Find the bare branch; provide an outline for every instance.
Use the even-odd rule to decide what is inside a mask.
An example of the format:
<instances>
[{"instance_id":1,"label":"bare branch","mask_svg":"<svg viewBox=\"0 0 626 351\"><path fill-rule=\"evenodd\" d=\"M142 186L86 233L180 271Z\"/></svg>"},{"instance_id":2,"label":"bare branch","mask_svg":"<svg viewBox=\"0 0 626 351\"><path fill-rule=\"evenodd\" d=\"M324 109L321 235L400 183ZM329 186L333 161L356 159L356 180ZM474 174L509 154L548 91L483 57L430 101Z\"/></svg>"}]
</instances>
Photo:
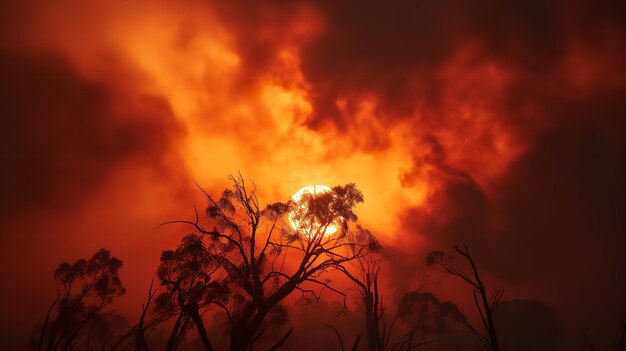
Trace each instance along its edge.
<instances>
[{"instance_id":1,"label":"bare branch","mask_svg":"<svg viewBox=\"0 0 626 351\"><path fill-rule=\"evenodd\" d=\"M487 335L486 336L476 330L467 320L463 315L463 319L466 325L472 332L478 336L480 341L489 349L493 351L499 351L499 347L494 320L493 319L493 313L497 307L499 302L503 295L504 291L500 289L496 289L489 299L486 288L480 277L477 267L467 246L462 249L454 245L454 250L464 258L470 266L472 274L471 277L462 270L455 267L444 260L444 255L443 251L435 251L430 254L427 259L427 263L435 269L460 278L472 287L473 300Z\"/></svg>"},{"instance_id":2,"label":"bare branch","mask_svg":"<svg viewBox=\"0 0 626 351\"><path fill-rule=\"evenodd\" d=\"M344 344L343 339L337 328L329 324L325 323L324 324L324 325L333 330L337 337L342 351L345 351L345 347Z\"/></svg>"},{"instance_id":3,"label":"bare branch","mask_svg":"<svg viewBox=\"0 0 626 351\"><path fill-rule=\"evenodd\" d=\"M582 334L586 341L588 346L589 346L590 350L595 351L595 348L593 344L586 333L582 330L580 330L581 334Z\"/></svg>"}]
</instances>

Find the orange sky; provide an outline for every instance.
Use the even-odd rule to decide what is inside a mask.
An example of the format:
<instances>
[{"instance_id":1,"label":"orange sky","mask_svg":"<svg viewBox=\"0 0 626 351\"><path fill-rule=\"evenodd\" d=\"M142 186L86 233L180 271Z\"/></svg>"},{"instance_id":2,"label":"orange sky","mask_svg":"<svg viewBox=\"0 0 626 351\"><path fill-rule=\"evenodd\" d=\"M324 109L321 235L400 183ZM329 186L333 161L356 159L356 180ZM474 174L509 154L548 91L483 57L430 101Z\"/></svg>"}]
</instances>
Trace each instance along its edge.
<instances>
[{"instance_id":1,"label":"orange sky","mask_svg":"<svg viewBox=\"0 0 626 351\"><path fill-rule=\"evenodd\" d=\"M625 262L611 248L624 243L623 199L624 151L625 31L618 15L624 8L610 3L596 7L563 3L504 6L486 0L472 6L462 3L383 6L367 3L245 3L145 1L96 2L68 1L33 1L2 5L2 22L3 108L3 185L1 253L2 273L16 284L2 292L2 315L12 315L15 324L25 328L38 318L53 294L52 271L59 262L87 256L105 246L124 261L123 277L129 291L120 308L135 311L155 268L161 250L173 247L185 230L181 228L153 229L162 220L191 217L194 203L203 205L192 179L216 194L227 185L227 174L239 172L257 182L260 198L267 203L284 200L304 185L356 183L366 199L357 211L362 223L377 234L390 251L392 265L386 283L393 296L418 286L424 274L404 282L398 276L422 270L427 250L465 243L480 245L488 275L517 297L542 299L567 317L584 293L559 306L563 289L585 274L559 274L563 262L576 262L585 247L601 269ZM612 271L598 278L610 282L605 289L611 303L626 297L625 281ZM444 287L434 287L446 298L456 297ZM608 302L601 312L614 308Z\"/></svg>"}]
</instances>

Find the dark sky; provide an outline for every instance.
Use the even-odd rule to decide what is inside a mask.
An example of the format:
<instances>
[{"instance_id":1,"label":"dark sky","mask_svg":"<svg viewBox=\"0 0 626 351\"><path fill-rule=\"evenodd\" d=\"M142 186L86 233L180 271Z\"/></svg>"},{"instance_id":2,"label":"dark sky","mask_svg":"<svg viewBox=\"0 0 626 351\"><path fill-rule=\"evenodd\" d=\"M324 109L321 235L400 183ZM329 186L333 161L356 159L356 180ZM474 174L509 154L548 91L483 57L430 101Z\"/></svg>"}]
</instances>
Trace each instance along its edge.
<instances>
[{"instance_id":1,"label":"dark sky","mask_svg":"<svg viewBox=\"0 0 626 351\"><path fill-rule=\"evenodd\" d=\"M527 1L511 4L499 1L333 1L307 2L183 1L93 2L32 0L0 4L0 94L1 126L0 268L5 286L0 297L2 344L13 348L26 340L55 294L52 270L62 261L86 257L102 246L124 261L122 276L129 292L116 307L133 318L163 250L174 246L185 232L175 228L153 229L160 221L191 216L194 204L203 201L193 186L192 178L214 193L227 186L227 175L238 171L255 180L264 203L285 200L303 185L356 183L366 197L358 212L362 223L376 233L386 249L385 292L392 306L406 293L421 286L441 298L471 309L470 292L453 280L428 269L424 262L428 251L469 245L490 287L505 289L502 323L514 330L543 321L550 335L528 330L548 348L585 349L580 330L585 330L598 349L615 346L619 338L619 316L626 316L626 147L626 7L623 1ZM293 311L294 324L314 329L298 319L303 311ZM521 332L505 337L523 339Z\"/></svg>"}]
</instances>

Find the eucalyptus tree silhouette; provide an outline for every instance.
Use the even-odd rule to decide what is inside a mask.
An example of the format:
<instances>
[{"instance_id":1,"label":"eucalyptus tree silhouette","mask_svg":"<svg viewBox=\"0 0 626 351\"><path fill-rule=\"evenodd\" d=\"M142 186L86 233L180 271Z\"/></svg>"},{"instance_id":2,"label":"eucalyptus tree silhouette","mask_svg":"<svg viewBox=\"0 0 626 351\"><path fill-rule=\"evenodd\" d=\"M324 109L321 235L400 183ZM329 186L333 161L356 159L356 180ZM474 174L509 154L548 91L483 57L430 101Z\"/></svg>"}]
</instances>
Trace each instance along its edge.
<instances>
[{"instance_id":1,"label":"eucalyptus tree silhouette","mask_svg":"<svg viewBox=\"0 0 626 351\"><path fill-rule=\"evenodd\" d=\"M402 297L398 306L398 316L400 321L407 327L407 331L394 346L391 350L411 350L437 341L436 336L440 336L449 329L451 322L460 322L462 319L461 314L456 305L448 301L442 302L430 292L417 290L407 293Z\"/></svg>"},{"instance_id":2,"label":"eucalyptus tree silhouette","mask_svg":"<svg viewBox=\"0 0 626 351\"><path fill-rule=\"evenodd\" d=\"M366 253L350 263L349 267L342 267L338 268L354 283L360 294L360 300L363 305L367 346L369 351L381 351L388 350L395 351L416 349L434 342L431 336L442 331L446 328L448 319L456 320L461 318L456 305L449 302L440 303L438 299L431 293L418 291L408 293L403 296L396 313L393 317L384 302L383 296L379 288L379 278L384 260L382 247L371 232L358 226L355 231L349 237L354 244L354 248L358 247ZM402 321L407 328L399 328L398 321ZM392 338L398 341L391 343ZM415 339L419 336L420 340Z\"/></svg>"},{"instance_id":3,"label":"eucalyptus tree silhouette","mask_svg":"<svg viewBox=\"0 0 626 351\"><path fill-rule=\"evenodd\" d=\"M174 350L184 335L186 330L185 325L191 321L195 326L206 350L213 350L204 325L201 318L201 310L214 305L225 308L224 303L228 302L231 292L226 281L222 280L214 280L214 273L220 268L219 259L207 247L201 236L194 234L189 234L183 238L176 250L168 250L163 252L160 259L160 264L157 271L157 275L162 285L166 286L166 291L157 296L155 301L157 314L168 317L177 316L165 349Z\"/></svg>"},{"instance_id":4,"label":"eucalyptus tree silhouette","mask_svg":"<svg viewBox=\"0 0 626 351\"><path fill-rule=\"evenodd\" d=\"M427 257L426 261L429 266L435 269L459 278L472 287L472 293L476 309L480 317L481 323L487 334L482 333L461 313L464 322L467 326L489 350L496 351L500 351L493 315L504 292L500 289L496 289L493 294L489 297L486 287L481 279L476 265L466 245L463 249L455 246L454 250L465 259L471 268L471 273L469 274L462 269L458 268L450 263L451 256L440 250L431 252Z\"/></svg>"},{"instance_id":5,"label":"eucalyptus tree silhouette","mask_svg":"<svg viewBox=\"0 0 626 351\"><path fill-rule=\"evenodd\" d=\"M349 266L343 266L339 268L354 284L359 291L364 310L365 330L367 346L369 351L382 351L388 349L391 335L396 319L390 320L378 286L381 267L383 259L380 255L381 247L374 235L368 230L358 226L348 237L352 244L351 248L356 251L366 252L366 255L359 255L357 259L351 262Z\"/></svg>"},{"instance_id":6,"label":"eucalyptus tree silhouette","mask_svg":"<svg viewBox=\"0 0 626 351\"><path fill-rule=\"evenodd\" d=\"M317 194L305 194L297 204L292 201L273 203L262 208L257 197L255 185L248 186L241 175L230 177L232 187L225 190L219 198L215 198L200 187L207 200L206 218L201 221L196 209L194 221L181 220L171 221L163 224L180 223L192 226L196 235L182 240L196 240L199 249L206 252L207 263L198 264L204 275L200 280L204 282L206 276L220 277L212 280L223 282L230 290L230 296L220 305L227 313L230 339L229 346L230 351L241 351L249 349L264 336L268 319L284 299L296 290L318 297L322 291L327 290L346 295L333 287L331 280L322 278L325 273L336 270L366 254L365 249L356 247L349 238L352 231L350 223L357 222L357 217L353 211L354 206L363 201L363 196L354 184L333 187L329 192ZM339 222L341 227L334 235L326 235L327 229ZM281 346L293 330L289 330L270 350ZM293 229L285 218L287 214L299 226ZM194 323L199 326L203 321L195 319Z\"/></svg>"},{"instance_id":7,"label":"eucalyptus tree silhouette","mask_svg":"<svg viewBox=\"0 0 626 351\"><path fill-rule=\"evenodd\" d=\"M104 311L105 307L112 303L115 298L124 294L125 290L119 277L118 272L122 265L122 261L110 255L109 251L101 249L88 260L80 259L71 264L67 263L60 264L53 274L58 286L57 297L48 309L37 336L31 345L33 349L50 351L54 350L89 349L95 346L97 340L104 341L109 330L113 328L113 323L122 319L113 313Z\"/></svg>"}]
</instances>

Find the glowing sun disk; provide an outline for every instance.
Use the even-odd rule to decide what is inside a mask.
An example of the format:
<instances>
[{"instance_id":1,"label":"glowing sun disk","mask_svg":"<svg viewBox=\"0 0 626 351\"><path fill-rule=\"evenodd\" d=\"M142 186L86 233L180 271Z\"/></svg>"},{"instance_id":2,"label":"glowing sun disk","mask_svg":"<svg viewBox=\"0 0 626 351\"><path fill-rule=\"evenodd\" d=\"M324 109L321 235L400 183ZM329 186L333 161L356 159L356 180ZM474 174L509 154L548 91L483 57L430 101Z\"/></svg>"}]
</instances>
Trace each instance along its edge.
<instances>
[{"instance_id":1,"label":"glowing sun disk","mask_svg":"<svg viewBox=\"0 0 626 351\"><path fill-rule=\"evenodd\" d=\"M306 205L303 203L301 203L302 198L305 194L309 194L313 195L320 194L328 192L332 190L330 187L323 185L310 185L302 188L297 191L291 198L297 205L298 210L305 209ZM294 211L288 214L288 218L289 222L293 229L300 230L302 226L300 222L296 217ZM328 236L334 234L338 229L339 223L333 222L327 226L327 227L323 235Z\"/></svg>"}]
</instances>

